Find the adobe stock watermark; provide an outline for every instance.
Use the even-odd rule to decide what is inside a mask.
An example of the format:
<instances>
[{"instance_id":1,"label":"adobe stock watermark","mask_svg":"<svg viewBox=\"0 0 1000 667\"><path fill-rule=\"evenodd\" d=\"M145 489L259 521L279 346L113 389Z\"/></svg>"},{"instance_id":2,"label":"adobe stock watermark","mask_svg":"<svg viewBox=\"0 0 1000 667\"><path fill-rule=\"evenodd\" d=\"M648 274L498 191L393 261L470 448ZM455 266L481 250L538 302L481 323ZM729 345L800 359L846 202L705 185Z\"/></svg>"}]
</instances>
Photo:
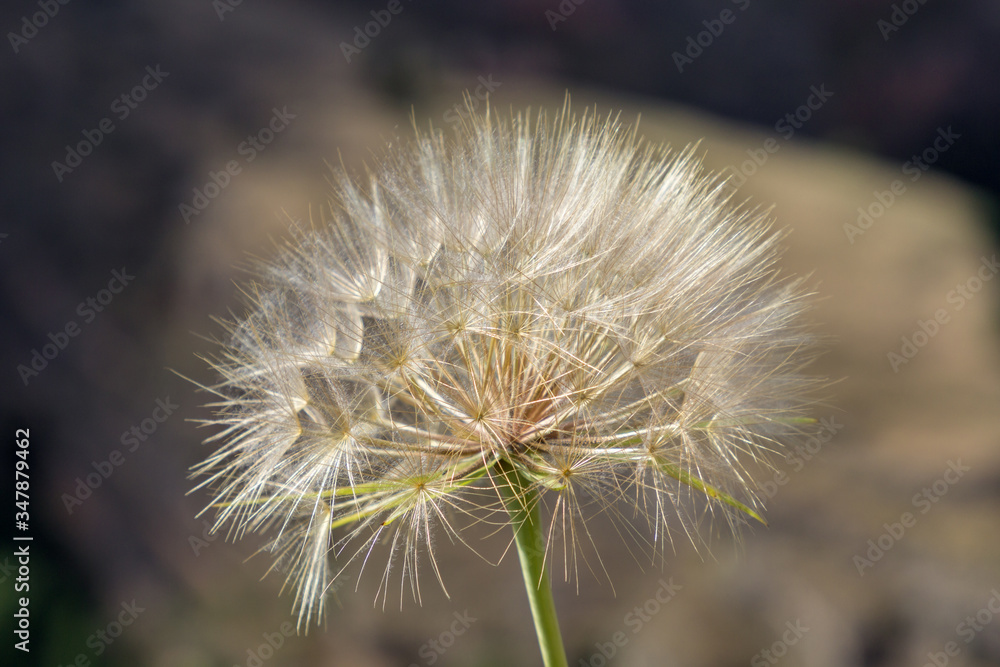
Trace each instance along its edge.
<instances>
[{"instance_id":1,"label":"adobe stock watermark","mask_svg":"<svg viewBox=\"0 0 1000 667\"><path fill-rule=\"evenodd\" d=\"M275 655L278 650L283 647L286 641L295 634L295 629L290 621L283 622L277 631L262 633L263 642L254 649L252 648L247 649L247 659L242 665L234 663L233 667L260 667Z\"/></svg>"},{"instance_id":2,"label":"adobe stock watermark","mask_svg":"<svg viewBox=\"0 0 1000 667\"><path fill-rule=\"evenodd\" d=\"M156 399L154 408L148 417L121 434L120 439L123 449L113 449L104 460L91 462L92 471L84 477L77 477L73 493L62 493L61 500L70 516L87 499L120 467L124 464L127 455L133 453L157 431L160 425L168 419L180 406L171 402L169 395L162 399Z\"/></svg>"},{"instance_id":3,"label":"adobe stock watermark","mask_svg":"<svg viewBox=\"0 0 1000 667\"><path fill-rule=\"evenodd\" d=\"M38 34L38 31L45 27L59 12L61 7L69 4L70 0L40 0L36 3L40 10L29 15L23 16L20 23L20 29L16 32L10 31L7 36L15 54L19 53L20 49Z\"/></svg>"},{"instance_id":4,"label":"adobe stock watermark","mask_svg":"<svg viewBox=\"0 0 1000 667\"><path fill-rule=\"evenodd\" d=\"M902 513L897 521L883 524L884 532L876 538L867 541L868 550L862 554L856 554L852 560L860 576L864 576L866 570L871 568L885 556L905 535L908 529L912 529L917 524L918 518L914 513L907 511ZM940 478L913 495L910 505L922 515L927 514L971 468L962 464L960 459L947 461L948 467Z\"/></svg>"},{"instance_id":5,"label":"adobe stock watermark","mask_svg":"<svg viewBox=\"0 0 1000 667\"><path fill-rule=\"evenodd\" d=\"M71 339L82 333L82 325L90 324L112 301L116 295L121 293L135 277L127 273L126 267L119 270L113 270L106 287L78 304L75 312L81 318L79 322L75 319L71 319L59 330L47 334L48 342L39 348L32 348L28 362L17 365L17 371L24 386L28 386L29 382L47 368L50 362L56 359L62 351L66 349Z\"/></svg>"},{"instance_id":6,"label":"adobe stock watermark","mask_svg":"<svg viewBox=\"0 0 1000 667\"><path fill-rule=\"evenodd\" d=\"M387 28L395 16L401 14L404 8L400 0L390 0L384 9L370 11L373 20L367 22L362 25L356 25L353 31L354 37L351 43L342 40L339 45L348 64L366 48Z\"/></svg>"},{"instance_id":7,"label":"adobe stock watermark","mask_svg":"<svg viewBox=\"0 0 1000 667\"><path fill-rule=\"evenodd\" d=\"M546 10L544 15L549 24L552 31L555 32L559 23L565 22L576 10L580 6L584 4L587 0L561 0L555 10Z\"/></svg>"},{"instance_id":8,"label":"adobe stock watermark","mask_svg":"<svg viewBox=\"0 0 1000 667\"><path fill-rule=\"evenodd\" d=\"M888 19L880 19L875 23L883 37L883 40L887 42L892 34L900 30L908 21L928 0L904 0L900 3L894 3Z\"/></svg>"},{"instance_id":9,"label":"adobe stock watermark","mask_svg":"<svg viewBox=\"0 0 1000 667\"><path fill-rule=\"evenodd\" d=\"M481 103L486 101L491 93L501 86L502 82L493 80L493 74L489 74L484 78L482 75L477 78L479 85L473 90L471 90L465 95L471 105L471 110L474 111L478 109ZM467 105L464 103L457 103L452 107L445 111L443 115L443 120L450 124L457 126L461 122L463 114L467 113L469 109Z\"/></svg>"},{"instance_id":10,"label":"adobe stock watermark","mask_svg":"<svg viewBox=\"0 0 1000 667\"><path fill-rule=\"evenodd\" d=\"M5 557L2 563L0 563L0 584L3 584L7 582L8 578L16 574L18 568L14 565L9 558Z\"/></svg>"},{"instance_id":11,"label":"adobe stock watermark","mask_svg":"<svg viewBox=\"0 0 1000 667\"><path fill-rule=\"evenodd\" d=\"M455 643L458 637L462 636L478 619L469 615L469 610L461 612L453 612L454 619L447 628L440 633L437 637L426 642L418 649L418 654L423 660L423 665L434 665ZM421 667L421 663L411 663L408 667Z\"/></svg>"},{"instance_id":12,"label":"adobe stock watermark","mask_svg":"<svg viewBox=\"0 0 1000 667\"><path fill-rule=\"evenodd\" d=\"M199 557L205 549L217 541L222 533L207 519L202 519L202 531L189 534L188 543L195 557ZM274 561L267 571L266 575L275 572L287 576L295 565L292 559ZM326 593L335 593L343 587L349 579L345 576L341 575L334 580L326 589Z\"/></svg>"},{"instance_id":13,"label":"adobe stock watermark","mask_svg":"<svg viewBox=\"0 0 1000 667\"><path fill-rule=\"evenodd\" d=\"M996 587L990 591L991 596L981 608L973 615L966 616L955 628L955 634L967 645L973 641L994 619L1000 612L1000 592ZM962 648L957 641L949 641L944 644L941 651L927 653L928 661L921 667L945 667L950 663L952 658L956 657L961 653Z\"/></svg>"},{"instance_id":14,"label":"adobe stock watermark","mask_svg":"<svg viewBox=\"0 0 1000 667\"><path fill-rule=\"evenodd\" d=\"M200 215L210 204L231 183L233 178L242 172L243 166L249 164L275 140L276 136L285 130L296 115L288 111L287 106L283 106L281 110L273 108L271 117L264 127L253 134L247 136L236 148L237 155L242 156L244 161L234 158L226 162L223 169L209 171L208 179L202 186L192 188L193 195L190 203L184 202L180 203L178 209L187 225L192 219Z\"/></svg>"},{"instance_id":15,"label":"adobe stock watermark","mask_svg":"<svg viewBox=\"0 0 1000 667\"><path fill-rule=\"evenodd\" d=\"M771 646L762 650L753 656L750 662L751 667L765 667L775 664L788 653L789 648L796 645L809 632L810 628L803 625L801 619L797 619L793 622L788 620L785 625L785 630L780 637L773 642Z\"/></svg>"},{"instance_id":16,"label":"adobe stock watermark","mask_svg":"<svg viewBox=\"0 0 1000 667\"><path fill-rule=\"evenodd\" d=\"M843 228L849 242L853 245L856 237L863 235L906 191L906 184L900 179L894 179L887 190L873 191L874 200L867 205L859 207L856 224L845 223ZM910 159L902 165L901 171L904 176L908 176L910 182L916 182L962 135L955 132L950 124L947 128L938 127L936 139L918 155L912 155Z\"/></svg>"},{"instance_id":17,"label":"adobe stock watermark","mask_svg":"<svg viewBox=\"0 0 1000 667\"><path fill-rule=\"evenodd\" d=\"M202 520L203 529L200 535L195 533L188 536L188 543L193 553L196 557L200 556L203 550L207 548L219 538L219 532L214 529L213 523L206 519Z\"/></svg>"},{"instance_id":18,"label":"adobe stock watermark","mask_svg":"<svg viewBox=\"0 0 1000 667\"><path fill-rule=\"evenodd\" d=\"M723 33L727 26L735 22L737 15L732 9L726 8L721 11L718 18L702 20L702 25L705 29L693 35L689 35L686 40L686 45L683 52L677 51L672 52L672 59L679 73L683 74L684 68L690 65L704 53ZM730 0L741 12L746 10L750 5L750 0Z\"/></svg>"},{"instance_id":19,"label":"adobe stock watermark","mask_svg":"<svg viewBox=\"0 0 1000 667\"><path fill-rule=\"evenodd\" d=\"M995 253L990 259L983 255L977 272L948 292L945 298L946 303L953 306L950 313L948 307L942 307L935 310L932 317L926 320L918 320L914 331L909 335L902 335L899 351L890 351L887 355L888 362L894 373L898 373L900 368L910 362L940 331L942 327L950 322L953 313L962 310L971 299L982 290L985 283L993 279L1000 270L1000 264Z\"/></svg>"},{"instance_id":20,"label":"adobe stock watermark","mask_svg":"<svg viewBox=\"0 0 1000 667\"><path fill-rule=\"evenodd\" d=\"M90 155L103 141L106 136L111 134L117 127L111 117L106 116L100 120L94 128L81 131L83 138L74 145L66 145L64 162L54 161L50 164L57 181L61 183L66 175L71 173L82 164L84 158ZM161 70L160 64L145 67L146 75L128 91L114 98L110 104L110 111L118 121L125 121L132 113L170 74Z\"/></svg>"},{"instance_id":21,"label":"adobe stock watermark","mask_svg":"<svg viewBox=\"0 0 1000 667\"><path fill-rule=\"evenodd\" d=\"M843 427L832 418L821 418L819 430L804 443L796 445L785 457L785 462L791 466L792 472L799 472L817 455L824 445L830 442L833 438ZM772 499L777 493L779 489L790 481L790 475L781 469L775 471L771 479L764 482L760 485L761 491L768 499Z\"/></svg>"},{"instance_id":22,"label":"adobe stock watermark","mask_svg":"<svg viewBox=\"0 0 1000 667\"><path fill-rule=\"evenodd\" d=\"M784 141L790 140L834 94L826 88L824 84L810 86L808 98L792 111L787 113L774 124L774 128ZM749 158L736 166L728 166L724 170L732 174L729 180L736 187L740 187L762 167L769 160L770 156L778 152L781 148L781 144L776 137L767 137L759 148L752 148L745 150Z\"/></svg>"},{"instance_id":23,"label":"adobe stock watermark","mask_svg":"<svg viewBox=\"0 0 1000 667\"><path fill-rule=\"evenodd\" d=\"M624 629L616 631L605 641L600 641L593 643L597 650L585 659L581 658L578 663L578 667L606 667L617 654L620 649L627 645L632 637L639 634L660 611L675 598L678 592L683 589L682 585L674 583L672 577L667 580L660 579L656 590L648 599L625 614L623 618L623 625L631 631L631 635L627 634Z\"/></svg>"},{"instance_id":24,"label":"adobe stock watermark","mask_svg":"<svg viewBox=\"0 0 1000 667\"><path fill-rule=\"evenodd\" d=\"M237 7L241 6L244 0L212 0L212 6L221 22L225 20L227 14L235 11Z\"/></svg>"},{"instance_id":25,"label":"adobe stock watermark","mask_svg":"<svg viewBox=\"0 0 1000 667\"><path fill-rule=\"evenodd\" d=\"M65 663L65 667L88 667L92 665L91 657L99 657L124 633L125 629L132 625L145 608L138 606L136 600L121 602L121 609L117 616L104 627L96 629L87 639L85 644L91 651L83 651L77 654L72 661ZM64 667L62 662L57 667Z\"/></svg>"},{"instance_id":26,"label":"adobe stock watermark","mask_svg":"<svg viewBox=\"0 0 1000 667\"><path fill-rule=\"evenodd\" d=\"M30 544L22 544L13 552L18 562L16 583L13 587L15 591L24 595L17 597L14 606L16 610L11 614L15 628L13 633L19 641L13 643L16 649L26 653L30 653L31 629L31 620L30 609L31 605L30 588L31 583Z\"/></svg>"}]
</instances>

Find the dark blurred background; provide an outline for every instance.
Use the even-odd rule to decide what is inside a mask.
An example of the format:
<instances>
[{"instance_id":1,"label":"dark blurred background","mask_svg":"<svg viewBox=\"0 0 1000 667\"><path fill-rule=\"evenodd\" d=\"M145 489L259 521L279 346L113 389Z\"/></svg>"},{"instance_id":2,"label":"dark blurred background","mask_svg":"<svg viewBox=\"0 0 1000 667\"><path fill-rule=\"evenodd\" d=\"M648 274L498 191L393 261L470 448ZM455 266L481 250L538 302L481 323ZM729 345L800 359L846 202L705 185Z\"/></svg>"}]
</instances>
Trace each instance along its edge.
<instances>
[{"instance_id":1,"label":"dark blurred background","mask_svg":"<svg viewBox=\"0 0 1000 667\"><path fill-rule=\"evenodd\" d=\"M267 257L290 223L324 202L330 165L357 173L388 143L409 136L412 123L450 128L465 90L502 106L552 108L569 92L576 107L620 112L650 140L681 146L696 141L708 167L732 172L739 196L768 207L790 234L787 268L812 275L818 293L817 326L830 348L815 372L841 379L822 413L829 438L764 477L770 528L751 527L735 542L717 521L712 553L696 552L681 536L664 569L637 566L624 546L609 538L604 555L616 587L589 579L556 589L571 665L987 665L1000 662L1000 433L996 248L1000 187L1000 3L907 0L653 2L549 1L269 3L251 0L161 2L15 1L0 11L0 211L4 489L13 483L16 429L30 429L30 528L18 531L10 504L7 535L30 535L31 653L18 652L6 631L0 662L18 665L503 665L539 662L515 558L494 568L461 549L441 544L451 599L428 586L423 607L372 609L378 571L352 572L331 600L329 625L304 637L284 636L292 601L255 551L256 537L233 545L207 533L198 513L208 496L188 491L187 469L208 452L197 424L208 398L189 381L212 382L204 361L221 329L213 320L241 307L236 283L248 278L249 255ZM8 625L16 608L16 541L6 536L0 546L0 611ZM676 598L637 625L628 620L670 577L682 587ZM900 533L895 526L908 511L915 520ZM454 613L477 621L453 627ZM608 649L619 630L628 641Z\"/></svg>"}]
</instances>

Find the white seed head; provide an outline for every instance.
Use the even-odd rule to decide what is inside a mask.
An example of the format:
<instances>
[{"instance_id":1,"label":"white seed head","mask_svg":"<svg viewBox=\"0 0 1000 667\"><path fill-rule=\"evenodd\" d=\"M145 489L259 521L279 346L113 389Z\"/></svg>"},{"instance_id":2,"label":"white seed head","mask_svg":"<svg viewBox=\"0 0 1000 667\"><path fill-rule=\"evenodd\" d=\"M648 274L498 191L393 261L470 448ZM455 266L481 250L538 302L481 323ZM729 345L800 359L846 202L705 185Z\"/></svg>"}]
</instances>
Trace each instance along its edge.
<instances>
[{"instance_id":1,"label":"white seed head","mask_svg":"<svg viewBox=\"0 0 1000 667\"><path fill-rule=\"evenodd\" d=\"M572 115L567 106L552 118L471 113L450 142L440 132L418 133L412 147L389 154L366 188L340 178L332 205L320 221L294 235L251 291L251 314L228 326L230 337L214 366L222 376L213 418L222 446L195 471L216 490L217 528L228 523L235 534L271 528L276 536L271 547L296 594L302 624L322 616L324 592L345 566L383 541L419 600L418 565L425 559L444 585L434 557L435 533L462 541L454 519L502 509L497 462L506 460L551 501L547 549L575 575L580 552L596 547L586 527L592 511L608 513L639 535L638 517L655 552L661 550L676 523L689 530L681 492L704 497L732 522L757 504L744 464L776 446L782 436L797 429L810 380L799 374L812 348L797 318L806 305L799 281L780 278L774 266L778 238L763 215L729 206L724 183L702 173L690 150L674 156L642 144L616 120Z\"/></svg>"}]
</instances>

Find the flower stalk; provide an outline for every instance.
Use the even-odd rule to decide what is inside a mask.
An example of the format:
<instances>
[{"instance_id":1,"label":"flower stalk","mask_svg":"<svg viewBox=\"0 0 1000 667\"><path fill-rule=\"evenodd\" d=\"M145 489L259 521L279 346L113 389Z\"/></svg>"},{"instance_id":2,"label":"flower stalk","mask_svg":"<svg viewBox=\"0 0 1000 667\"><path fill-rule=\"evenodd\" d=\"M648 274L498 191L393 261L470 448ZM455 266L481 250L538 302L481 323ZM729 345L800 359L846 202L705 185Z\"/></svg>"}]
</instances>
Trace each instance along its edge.
<instances>
[{"instance_id":1,"label":"flower stalk","mask_svg":"<svg viewBox=\"0 0 1000 667\"><path fill-rule=\"evenodd\" d=\"M498 479L498 485L513 528L520 563L540 649L545 667L567 667L567 660L557 617L545 555L544 537L539 508L539 493L507 459L502 459L494 466Z\"/></svg>"}]
</instances>

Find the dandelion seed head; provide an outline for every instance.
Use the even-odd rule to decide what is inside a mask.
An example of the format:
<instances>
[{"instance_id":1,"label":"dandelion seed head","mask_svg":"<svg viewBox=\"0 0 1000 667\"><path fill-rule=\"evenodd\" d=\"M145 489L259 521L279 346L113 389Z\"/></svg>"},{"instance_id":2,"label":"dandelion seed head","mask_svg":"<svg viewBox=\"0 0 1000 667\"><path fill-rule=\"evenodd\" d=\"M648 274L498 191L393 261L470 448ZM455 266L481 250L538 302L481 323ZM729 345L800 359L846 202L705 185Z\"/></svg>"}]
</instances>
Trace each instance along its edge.
<instances>
[{"instance_id":1,"label":"dandelion seed head","mask_svg":"<svg viewBox=\"0 0 1000 667\"><path fill-rule=\"evenodd\" d=\"M340 177L332 203L282 247L248 293L251 311L234 323L214 365L220 375L212 419L220 447L194 471L214 491L219 523L243 532L269 530L275 541L267 548L282 562L304 625L322 616L324 593L347 566L384 548L390 552L379 593L385 595L393 563L418 601L421 563L444 585L435 557L437 535L465 543L456 520L500 509L498 461L508 462L540 490L550 506L549 547L568 573L604 567L582 555L596 546L587 526L595 513L621 520L624 534L638 534L635 518L652 530L644 540L660 550L678 525L686 532L683 492L702 497L731 520L756 503L747 463L765 458L796 426L813 381L801 373L813 349L799 318L807 303L800 281L781 277L775 266L780 238L764 215L730 205L723 182L703 173L691 149L675 154L644 144L616 119L570 113L568 106L552 116L470 114L453 137L431 130L389 155L364 186Z\"/></svg>"}]
</instances>

